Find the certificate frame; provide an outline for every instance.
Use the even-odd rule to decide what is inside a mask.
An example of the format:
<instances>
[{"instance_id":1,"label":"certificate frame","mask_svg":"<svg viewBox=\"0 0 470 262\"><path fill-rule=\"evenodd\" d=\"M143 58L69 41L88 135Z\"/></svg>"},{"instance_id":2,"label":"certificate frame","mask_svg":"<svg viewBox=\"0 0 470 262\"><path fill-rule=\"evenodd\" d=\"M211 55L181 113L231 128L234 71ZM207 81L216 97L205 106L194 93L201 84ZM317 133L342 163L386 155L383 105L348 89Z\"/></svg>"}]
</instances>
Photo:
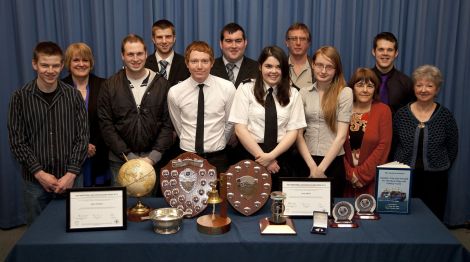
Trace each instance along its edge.
<instances>
[{"instance_id":1,"label":"certificate frame","mask_svg":"<svg viewBox=\"0 0 470 262\"><path fill-rule=\"evenodd\" d=\"M286 198L284 202L285 208L284 215L289 216L313 216L313 211L327 212L330 217L331 215L331 207L333 202L332 197L332 178L319 178L297 177L280 177L282 192L286 193Z\"/></svg>"},{"instance_id":2,"label":"certificate frame","mask_svg":"<svg viewBox=\"0 0 470 262\"><path fill-rule=\"evenodd\" d=\"M410 213L411 195L412 173L414 171L410 168L401 168L377 167L376 184L376 197L377 207L376 209L378 213L409 214Z\"/></svg>"},{"instance_id":3,"label":"certificate frame","mask_svg":"<svg viewBox=\"0 0 470 262\"><path fill-rule=\"evenodd\" d=\"M114 230L123 230L127 229L127 196L125 187L95 187L91 188L72 188L67 190L66 209L66 232L87 231Z\"/></svg>"}]
</instances>

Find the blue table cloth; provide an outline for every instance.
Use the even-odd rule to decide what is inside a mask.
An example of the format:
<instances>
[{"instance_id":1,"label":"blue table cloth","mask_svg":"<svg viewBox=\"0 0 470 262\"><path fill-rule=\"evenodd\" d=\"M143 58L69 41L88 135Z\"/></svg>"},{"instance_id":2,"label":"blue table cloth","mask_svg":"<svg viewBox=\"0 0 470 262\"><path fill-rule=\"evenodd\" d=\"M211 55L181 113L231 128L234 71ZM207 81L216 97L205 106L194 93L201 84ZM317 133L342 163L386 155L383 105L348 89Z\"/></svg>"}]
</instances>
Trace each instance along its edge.
<instances>
[{"instance_id":1,"label":"blue table cloth","mask_svg":"<svg viewBox=\"0 0 470 262\"><path fill-rule=\"evenodd\" d=\"M179 232L172 235L160 235L153 232L151 221L138 223L128 222L127 230L80 232L66 233L66 211L64 199L51 202L41 215L31 226L17 243L9 255L6 261L169 261L240 261L244 262L253 261L426 261L469 261L470 255L465 249L419 199L412 199L410 215L382 214L380 220L375 221L359 220L359 228L329 228L326 235L311 234L312 218L294 218L297 235L260 235L259 220L270 215L270 203L253 216L246 217L229 208L229 216L232 220L231 229L228 233L221 235L205 235L197 231L196 219L185 219ZM148 198L144 202L154 208L167 207L164 199ZM135 199L129 199L130 205Z\"/></svg>"}]
</instances>

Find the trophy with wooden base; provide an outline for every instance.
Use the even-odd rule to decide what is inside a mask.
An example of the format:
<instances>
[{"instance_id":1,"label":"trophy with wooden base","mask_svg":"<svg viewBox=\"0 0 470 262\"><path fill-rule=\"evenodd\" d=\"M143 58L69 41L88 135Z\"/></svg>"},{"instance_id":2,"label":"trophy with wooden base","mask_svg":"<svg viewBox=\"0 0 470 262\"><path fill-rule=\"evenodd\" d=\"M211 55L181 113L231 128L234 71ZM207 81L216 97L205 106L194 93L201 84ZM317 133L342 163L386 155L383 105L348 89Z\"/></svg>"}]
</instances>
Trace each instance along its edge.
<instances>
[{"instance_id":1,"label":"trophy with wooden base","mask_svg":"<svg viewBox=\"0 0 470 262\"><path fill-rule=\"evenodd\" d=\"M345 201L341 201L337 203L336 203L333 209L332 214L334 218L334 220L330 223L330 227L335 228L357 228L358 224L353 220L354 214L354 207L349 202Z\"/></svg>"},{"instance_id":2,"label":"trophy with wooden base","mask_svg":"<svg viewBox=\"0 0 470 262\"><path fill-rule=\"evenodd\" d=\"M212 204L212 213L207 215L200 216L197 220L197 228L199 232L206 234L214 235L223 234L229 231L231 226L231 219L227 215L227 205L223 198L220 197L217 188L217 181L213 181L215 182L210 182L211 190L206 194L208 195L207 204ZM221 213L216 215L215 210L215 205L222 203L224 205L221 209ZM223 189L227 186L221 185L222 195L226 195L226 191ZM224 175L221 174L221 180L223 180Z\"/></svg>"},{"instance_id":3,"label":"trophy with wooden base","mask_svg":"<svg viewBox=\"0 0 470 262\"><path fill-rule=\"evenodd\" d=\"M353 217L357 219L370 220L376 220L380 219L380 215L375 212L376 206L376 201L374 197L372 195L368 194L363 194L356 198L355 203L356 213Z\"/></svg>"},{"instance_id":4,"label":"trophy with wooden base","mask_svg":"<svg viewBox=\"0 0 470 262\"><path fill-rule=\"evenodd\" d=\"M271 207L272 214L270 218L265 218L261 219L259 223L261 234L284 234L295 235L296 233L293 221L289 218L283 214L285 209L284 203L285 197L286 199L286 194L280 191L275 191L271 193L272 206Z\"/></svg>"}]
</instances>

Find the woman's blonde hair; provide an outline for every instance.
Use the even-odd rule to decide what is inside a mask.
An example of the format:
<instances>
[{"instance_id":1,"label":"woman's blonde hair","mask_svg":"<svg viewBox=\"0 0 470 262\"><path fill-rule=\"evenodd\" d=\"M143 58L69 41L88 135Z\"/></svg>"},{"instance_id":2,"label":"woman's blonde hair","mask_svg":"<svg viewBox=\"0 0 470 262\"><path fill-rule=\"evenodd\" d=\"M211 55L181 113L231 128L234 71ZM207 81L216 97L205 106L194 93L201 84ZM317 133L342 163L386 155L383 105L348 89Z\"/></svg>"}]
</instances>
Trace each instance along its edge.
<instances>
[{"instance_id":1,"label":"woman's blonde hair","mask_svg":"<svg viewBox=\"0 0 470 262\"><path fill-rule=\"evenodd\" d=\"M79 56L90 61L90 70L92 70L94 65L94 59L91 48L87 45L87 44L79 42L81 43L73 43L69 45L65 53L65 65L66 69L70 71L70 66L73 56L78 54L78 56Z\"/></svg>"},{"instance_id":2,"label":"woman's blonde hair","mask_svg":"<svg viewBox=\"0 0 470 262\"><path fill-rule=\"evenodd\" d=\"M335 74L330 84L330 87L326 89L322 99L321 106L325 120L327 124L331 131L335 133L337 129L337 105L338 97L343 88L346 86L346 82L344 78L340 56L338 52L335 47L329 46L323 46L317 50L314 54L312 59L312 63L315 64L316 58L320 55L324 56L331 60L335 69Z\"/></svg>"}]
</instances>

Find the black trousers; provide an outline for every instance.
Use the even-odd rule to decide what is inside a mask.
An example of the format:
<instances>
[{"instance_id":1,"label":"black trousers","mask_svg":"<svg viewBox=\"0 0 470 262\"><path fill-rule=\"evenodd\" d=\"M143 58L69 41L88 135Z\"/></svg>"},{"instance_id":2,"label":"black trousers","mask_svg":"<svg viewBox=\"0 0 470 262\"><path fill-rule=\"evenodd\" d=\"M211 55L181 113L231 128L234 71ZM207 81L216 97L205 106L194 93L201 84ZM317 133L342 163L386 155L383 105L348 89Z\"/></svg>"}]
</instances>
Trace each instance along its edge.
<instances>
[{"instance_id":1,"label":"black trousers","mask_svg":"<svg viewBox=\"0 0 470 262\"><path fill-rule=\"evenodd\" d=\"M335 197L343 197L346 182L345 175L345 171L343 159L343 156L337 156L332 162L327 169L326 168L325 174L327 177L332 178L332 196ZM320 164L324 157L325 156L312 156L314 161L317 165Z\"/></svg>"},{"instance_id":2,"label":"black trousers","mask_svg":"<svg viewBox=\"0 0 470 262\"><path fill-rule=\"evenodd\" d=\"M420 198L442 222L444 218L447 196L448 186L448 171L443 171L437 172L425 171L421 169L414 169L412 176L412 184L411 195L416 198Z\"/></svg>"}]
</instances>

